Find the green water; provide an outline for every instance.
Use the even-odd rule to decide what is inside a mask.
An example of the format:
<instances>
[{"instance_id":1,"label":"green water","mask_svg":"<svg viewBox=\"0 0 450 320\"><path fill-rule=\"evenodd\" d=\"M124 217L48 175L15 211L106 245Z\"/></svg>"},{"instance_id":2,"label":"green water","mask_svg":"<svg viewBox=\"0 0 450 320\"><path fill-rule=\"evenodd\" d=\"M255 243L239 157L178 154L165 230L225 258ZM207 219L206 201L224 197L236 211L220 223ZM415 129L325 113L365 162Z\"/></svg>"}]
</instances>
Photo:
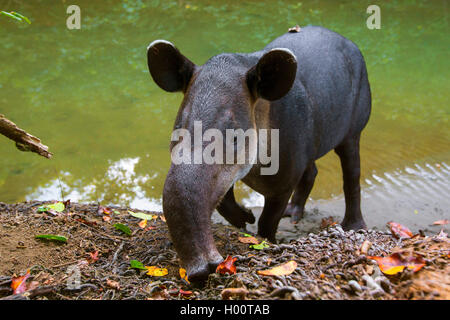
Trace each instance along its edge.
<instances>
[{"instance_id":1,"label":"green water","mask_svg":"<svg viewBox=\"0 0 450 320\"><path fill-rule=\"evenodd\" d=\"M381 11L381 30L369 30L366 26L366 8L374 1L182 1L75 1L81 9L81 30L67 30L66 25L66 9L70 2L42 1L0 1L0 10L17 11L32 19L31 26L0 15L0 112L29 132L41 138L55 155L51 160L18 151L10 140L0 136L0 202L15 202L31 199L58 199L62 196L80 201L91 201L148 207L159 203L165 176L170 164L169 139L174 120L182 95L165 93L153 83L148 73L146 62L146 47L153 39L171 40L188 58L201 65L211 56L224 52L249 52L258 50L294 25L322 25L346 36L358 45L366 59L373 96L373 114L362 140L362 168L363 182L373 174L387 172L417 163L448 163L450 159L449 102L449 4L445 1L378 1ZM319 176L312 194L312 198L327 198L341 193L341 175L336 155L331 153L319 162ZM240 199L249 196L248 189L241 186L239 194Z\"/></svg>"}]
</instances>

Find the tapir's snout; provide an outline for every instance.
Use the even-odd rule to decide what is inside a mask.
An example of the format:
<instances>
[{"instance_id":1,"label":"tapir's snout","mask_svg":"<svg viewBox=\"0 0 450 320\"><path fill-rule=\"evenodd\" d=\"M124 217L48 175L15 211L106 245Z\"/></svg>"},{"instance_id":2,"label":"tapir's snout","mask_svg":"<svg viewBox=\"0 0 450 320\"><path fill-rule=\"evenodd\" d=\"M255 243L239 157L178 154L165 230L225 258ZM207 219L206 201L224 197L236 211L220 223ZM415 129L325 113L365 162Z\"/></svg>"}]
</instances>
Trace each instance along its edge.
<instances>
[{"instance_id":1,"label":"tapir's snout","mask_svg":"<svg viewBox=\"0 0 450 320\"><path fill-rule=\"evenodd\" d=\"M215 261L214 259L210 261L206 262L205 261L202 263L198 265L191 265L187 266L186 272L187 272L189 281L196 284L199 283L201 284L205 282L208 278L209 274L213 273L215 272L217 267L223 260L222 256L220 254L216 257Z\"/></svg>"},{"instance_id":2,"label":"tapir's snout","mask_svg":"<svg viewBox=\"0 0 450 320\"><path fill-rule=\"evenodd\" d=\"M221 191L215 184L214 178L217 174L213 166L204 166L185 164L171 166L165 182L163 194L163 208L170 234L174 245L180 259L182 266L186 271L190 282L200 282L206 280L209 274L215 272L217 266L223 259L215 246L212 234L210 217L217 204L217 202L227 190Z\"/></svg>"}]
</instances>

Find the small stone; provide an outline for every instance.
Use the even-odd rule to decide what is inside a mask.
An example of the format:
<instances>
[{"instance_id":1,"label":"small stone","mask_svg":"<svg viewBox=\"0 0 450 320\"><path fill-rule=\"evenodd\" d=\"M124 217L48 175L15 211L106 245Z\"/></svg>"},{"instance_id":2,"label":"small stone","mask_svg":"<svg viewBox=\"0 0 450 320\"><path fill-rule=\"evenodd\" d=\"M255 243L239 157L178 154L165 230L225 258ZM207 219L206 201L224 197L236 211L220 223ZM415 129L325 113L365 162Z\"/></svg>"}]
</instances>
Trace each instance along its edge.
<instances>
[{"instance_id":1,"label":"small stone","mask_svg":"<svg viewBox=\"0 0 450 320\"><path fill-rule=\"evenodd\" d=\"M348 284L354 292L362 292L362 289L358 282L354 280L352 280L348 282Z\"/></svg>"}]
</instances>

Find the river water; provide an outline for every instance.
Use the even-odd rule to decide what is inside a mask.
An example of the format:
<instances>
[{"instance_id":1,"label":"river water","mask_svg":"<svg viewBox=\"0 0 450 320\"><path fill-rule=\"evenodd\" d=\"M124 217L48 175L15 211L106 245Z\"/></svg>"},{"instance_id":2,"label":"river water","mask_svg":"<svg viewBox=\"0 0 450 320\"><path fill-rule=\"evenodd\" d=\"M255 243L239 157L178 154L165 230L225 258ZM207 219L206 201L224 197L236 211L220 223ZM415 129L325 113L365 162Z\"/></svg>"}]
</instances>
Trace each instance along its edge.
<instances>
[{"instance_id":1,"label":"river water","mask_svg":"<svg viewBox=\"0 0 450 320\"><path fill-rule=\"evenodd\" d=\"M99 201L103 204L131 205L138 208L159 210L161 206L161 192L170 161L168 146L173 123L182 95L165 93L153 83L146 66L146 47L153 39L171 40L188 58L200 65L214 55L224 52L249 52L258 50L294 25L321 25L340 33L356 43L366 59L373 97L373 113L361 140L363 202L374 203L366 210L388 212L394 220L396 215L395 203L388 201L398 199L411 205L403 208L403 216L410 214L412 218L425 214L427 221L448 214L450 156L449 101L450 78L448 1L388 1L381 3L381 30L369 30L366 25L366 9L372 1L175 1L93 1L79 0L75 2L81 9L81 30L67 30L66 1L0 1L0 9L20 12L31 19L31 25L0 17L0 112L29 132L41 138L54 154L53 159L47 160L34 154L18 152L11 141L0 136L0 201L10 203L33 199L70 199L84 202ZM312 203L342 198L342 179L337 155L330 153L318 162L319 174L311 195ZM262 206L262 198L240 183L236 195L247 206ZM430 201L437 204L440 214L434 214L435 209L415 211Z\"/></svg>"}]
</instances>

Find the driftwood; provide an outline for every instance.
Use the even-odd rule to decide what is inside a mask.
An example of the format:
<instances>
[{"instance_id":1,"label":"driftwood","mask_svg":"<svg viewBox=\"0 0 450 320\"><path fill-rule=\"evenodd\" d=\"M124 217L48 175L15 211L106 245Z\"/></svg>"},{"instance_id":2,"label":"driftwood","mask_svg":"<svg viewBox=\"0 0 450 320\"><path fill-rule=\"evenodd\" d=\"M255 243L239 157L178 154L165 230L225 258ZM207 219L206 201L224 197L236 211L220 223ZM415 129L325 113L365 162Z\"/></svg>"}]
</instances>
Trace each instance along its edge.
<instances>
[{"instance_id":1,"label":"driftwood","mask_svg":"<svg viewBox=\"0 0 450 320\"><path fill-rule=\"evenodd\" d=\"M16 146L19 150L24 151L29 151L34 152L44 157L48 158L52 158L52 153L48 151L48 147L42 144L40 139L34 136L19 128L16 124L4 117L4 115L0 114L0 134L1 134L16 142Z\"/></svg>"}]
</instances>

